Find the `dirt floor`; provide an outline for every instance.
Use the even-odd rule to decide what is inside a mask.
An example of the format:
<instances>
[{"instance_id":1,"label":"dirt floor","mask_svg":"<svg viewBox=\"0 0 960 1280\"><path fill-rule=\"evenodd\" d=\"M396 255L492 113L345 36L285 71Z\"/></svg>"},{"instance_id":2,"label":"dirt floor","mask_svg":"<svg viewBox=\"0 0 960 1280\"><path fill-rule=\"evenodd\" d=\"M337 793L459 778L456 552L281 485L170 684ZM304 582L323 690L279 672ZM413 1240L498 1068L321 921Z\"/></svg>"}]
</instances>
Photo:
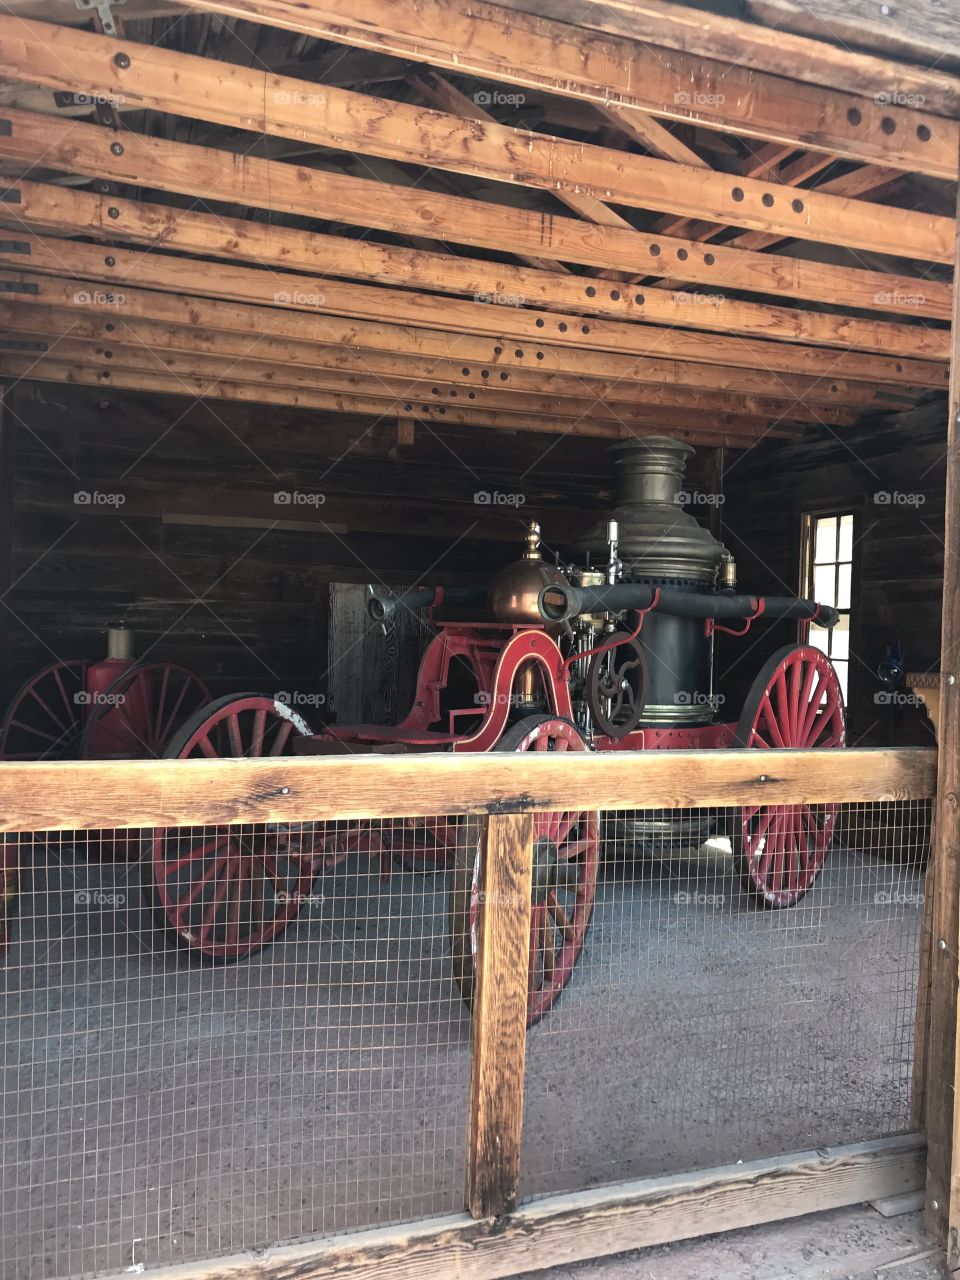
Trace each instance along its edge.
<instances>
[{"instance_id":1,"label":"dirt floor","mask_svg":"<svg viewBox=\"0 0 960 1280\"><path fill-rule=\"evenodd\" d=\"M34 1280L194 1259L461 1209L464 1108L469 1066L469 1020L449 973L445 871L398 871L385 883L367 863L353 862L317 883L314 898L282 940L252 959L228 966L199 965L167 948L142 909L136 864L76 861L69 851L37 849L33 893L27 892L4 974L2 1017L4 1138L0 1208L0 1277ZM529 1036L523 1188L525 1196L877 1137L909 1128L909 1090L922 880L916 869L837 851L808 899L786 913L758 910L741 895L726 858L713 851L672 865L611 859L601 872L594 918L583 958L561 1001ZM574 1271L586 1277L637 1275L673 1280L667 1249L648 1270Z\"/></svg>"}]
</instances>

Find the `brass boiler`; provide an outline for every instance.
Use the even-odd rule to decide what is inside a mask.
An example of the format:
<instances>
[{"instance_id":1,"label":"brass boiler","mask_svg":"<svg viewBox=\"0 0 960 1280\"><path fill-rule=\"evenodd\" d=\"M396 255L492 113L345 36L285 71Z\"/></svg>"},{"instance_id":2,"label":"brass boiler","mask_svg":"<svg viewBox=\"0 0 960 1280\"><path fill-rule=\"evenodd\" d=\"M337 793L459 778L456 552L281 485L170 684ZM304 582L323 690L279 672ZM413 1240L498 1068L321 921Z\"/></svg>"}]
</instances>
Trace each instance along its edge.
<instances>
[{"instance_id":1,"label":"brass boiler","mask_svg":"<svg viewBox=\"0 0 960 1280\"><path fill-rule=\"evenodd\" d=\"M546 586L571 584L560 569L545 562L540 553L540 527L536 520L530 520L525 537L525 548L522 557L501 569L490 583L487 599L488 612L496 622L514 625L537 625L556 637L562 630L562 624L552 626L544 623L538 608L539 593ZM516 673L513 694L524 707L536 704L538 689L542 689L537 660L523 662Z\"/></svg>"}]
</instances>

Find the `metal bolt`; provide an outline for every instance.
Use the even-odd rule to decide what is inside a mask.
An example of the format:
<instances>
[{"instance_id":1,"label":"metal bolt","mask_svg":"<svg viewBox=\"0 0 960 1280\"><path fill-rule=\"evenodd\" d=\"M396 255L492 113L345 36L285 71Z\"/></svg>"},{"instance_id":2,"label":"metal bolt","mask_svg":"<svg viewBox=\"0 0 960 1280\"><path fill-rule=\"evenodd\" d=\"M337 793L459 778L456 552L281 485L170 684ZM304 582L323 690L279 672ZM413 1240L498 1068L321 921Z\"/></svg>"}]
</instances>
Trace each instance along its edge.
<instances>
[{"instance_id":1,"label":"metal bolt","mask_svg":"<svg viewBox=\"0 0 960 1280\"><path fill-rule=\"evenodd\" d=\"M953 674L948 674L946 678L946 682L948 686L953 686L956 682L956 676Z\"/></svg>"},{"instance_id":2,"label":"metal bolt","mask_svg":"<svg viewBox=\"0 0 960 1280\"><path fill-rule=\"evenodd\" d=\"M948 948L945 940L941 938L939 939L937 944L939 950L944 951Z\"/></svg>"},{"instance_id":3,"label":"metal bolt","mask_svg":"<svg viewBox=\"0 0 960 1280\"><path fill-rule=\"evenodd\" d=\"M108 214L110 218L117 219L120 215L120 210L116 207L112 206L108 208Z\"/></svg>"},{"instance_id":4,"label":"metal bolt","mask_svg":"<svg viewBox=\"0 0 960 1280\"><path fill-rule=\"evenodd\" d=\"M114 57L113 61L116 66L121 69L129 69L131 61L129 55L123 52L118 52Z\"/></svg>"},{"instance_id":5,"label":"metal bolt","mask_svg":"<svg viewBox=\"0 0 960 1280\"><path fill-rule=\"evenodd\" d=\"M286 795L290 794L289 793L289 787L285 786L281 788L281 794Z\"/></svg>"},{"instance_id":6,"label":"metal bolt","mask_svg":"<svg viewBox=\"0 0 960 1280\"><path fill-rule=\"evenodd\" d=\"M931 1201L931 1208L935 1211L939 1209L939 1202L935 1199Z\"/></svg>"},{"instance_id":7,"label":"metal bolt","mask_svg":"<svg viewBox=\"0 0 960 1280\"><path fill-rule=\"evenodd\" d=\"M122 156L124 153L124 146L119 142L112 142L110 149L112 154L116 156Z\"/></svg>"},{"instance_id":8,"label":"metal bolt","mask_svg":"<svg viewBox=\"0 0 960 1280\"><path fill-rule=\"evenodd\" d=\"M760 775L759 780L760 782L764 782L768 781L768 776L764 774L765 775Z\"/></svg>"},{"instance_id":9,"label":"metal bolt","mask_svg":"<svg viewBox=\"0 0 960 1280\"><path fill-rule=\"evenodd\" d=\"M112 256L107 256L105 259L105 266L112 267L116 265L116 259Z\"/></svg>"}]
</instances>

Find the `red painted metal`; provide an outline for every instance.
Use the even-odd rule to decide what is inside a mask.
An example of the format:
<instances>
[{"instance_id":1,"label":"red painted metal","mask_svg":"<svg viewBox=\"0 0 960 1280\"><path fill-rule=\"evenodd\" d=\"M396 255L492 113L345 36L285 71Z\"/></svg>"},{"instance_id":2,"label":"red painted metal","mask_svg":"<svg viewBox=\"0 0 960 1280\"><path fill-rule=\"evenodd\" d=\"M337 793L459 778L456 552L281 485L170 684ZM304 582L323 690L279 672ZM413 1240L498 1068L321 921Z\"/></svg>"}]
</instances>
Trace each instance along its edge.
<instances>
[{"instance_id":1,"label":"red painted metal","mask_svg":"<svg viewBox=\"0 0 960 1280\"><path fill-rule=\"evenodd\" d=\"M827 749L843 748L845 737L845 715L843 698L836 672L826 655L809 645L788 646L774 654L758 675L744 706L733 744L740 747ZM792 906L809 890L819 874L832 841L839 809L836 805L795 804L783 806L754 806L742 808L733 845L745 884L770 907Z\"/></svg>"},{"instance_id":2,"label":"red painted metal","mask_svg":"<svg viewBox=\"0 0 960 1280\"><path fill-rule=\"evenodd\" d=\"M207 686L192 672L176 664L162 662L142 664L120 659L108 659L90 668L88 675L89 712L80 745L80 758L106 759L161 758L168 743L187 718L211 700Z\"/></svg>"},{"instance_id":3,"label":"red painted metal","mask_svg":"<svg viewBox=\"0 0 960 1280\"><path fill-rule=\"evenodd\" d=\"M323 824L298 823L287 826L279 824L251 824L153 830L150 853L150 889L161 921L184 945L216 961L238 960L260 949L286 928L308 899L314 879L324 860L324 846L328 833ZM181 759L288 755L292 738L311 733L308 725L286 705L260 695L230 696L201 709L171 742L167 753Z\"/></svg>"}]
</instances>

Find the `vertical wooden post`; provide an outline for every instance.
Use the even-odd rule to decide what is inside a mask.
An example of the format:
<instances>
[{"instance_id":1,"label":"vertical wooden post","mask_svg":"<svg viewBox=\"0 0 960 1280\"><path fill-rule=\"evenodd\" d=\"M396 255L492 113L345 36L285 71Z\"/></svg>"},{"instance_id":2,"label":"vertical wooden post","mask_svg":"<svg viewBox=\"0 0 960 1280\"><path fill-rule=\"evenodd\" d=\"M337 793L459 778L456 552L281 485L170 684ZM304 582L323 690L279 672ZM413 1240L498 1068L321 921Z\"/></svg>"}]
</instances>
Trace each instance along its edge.
<instances>
[{"instance_id":1,"label":"vertical wooden post","mask_svg":"<svg viewBox=\"0 0 960 1280\"><path fill-rule=\"evenodd\" d=\"M10 393L6 385L0 382L0 597L6 594L13 579L13 470L14 452L10 416L7 410L7 399ZM0 603L0 681L9 671L10 612ZM6 689L2 696L9 696L13 690Z\"/></svg>"},{"instance_id":2,"label":"vertical wooden post","mask_svg":"<svg viewBox=\"0 0 960 1280\"><path fill-rule=\"evenodd\" d=\"M958 1165L960 1108L955 1107L958 1032L957 999L960 946L960 459L960 241L955 259L949 411L947 430L943 600L938 773L931 860L934 898L930 944L929 1041L926 1050L926 1124L928 1159L925 1218L929 1230L946 1245L949 1271L960 1270L960 1169Z\"/></svg>"},{"instance_id":3,"label":"vertical wooden post","mask_svg":"<svg viewBox=\"0 0 960 1280\"><path fill-rule=\"evenodd\" d=\"M466 1209L476 1219L511 1213L518 1203L530 945L533 818L531 814L491 815L486 821L480 880L482 894L472 1011L472 1071L469 1102L466 1169Z\"/></svg>"}]
</instances>

